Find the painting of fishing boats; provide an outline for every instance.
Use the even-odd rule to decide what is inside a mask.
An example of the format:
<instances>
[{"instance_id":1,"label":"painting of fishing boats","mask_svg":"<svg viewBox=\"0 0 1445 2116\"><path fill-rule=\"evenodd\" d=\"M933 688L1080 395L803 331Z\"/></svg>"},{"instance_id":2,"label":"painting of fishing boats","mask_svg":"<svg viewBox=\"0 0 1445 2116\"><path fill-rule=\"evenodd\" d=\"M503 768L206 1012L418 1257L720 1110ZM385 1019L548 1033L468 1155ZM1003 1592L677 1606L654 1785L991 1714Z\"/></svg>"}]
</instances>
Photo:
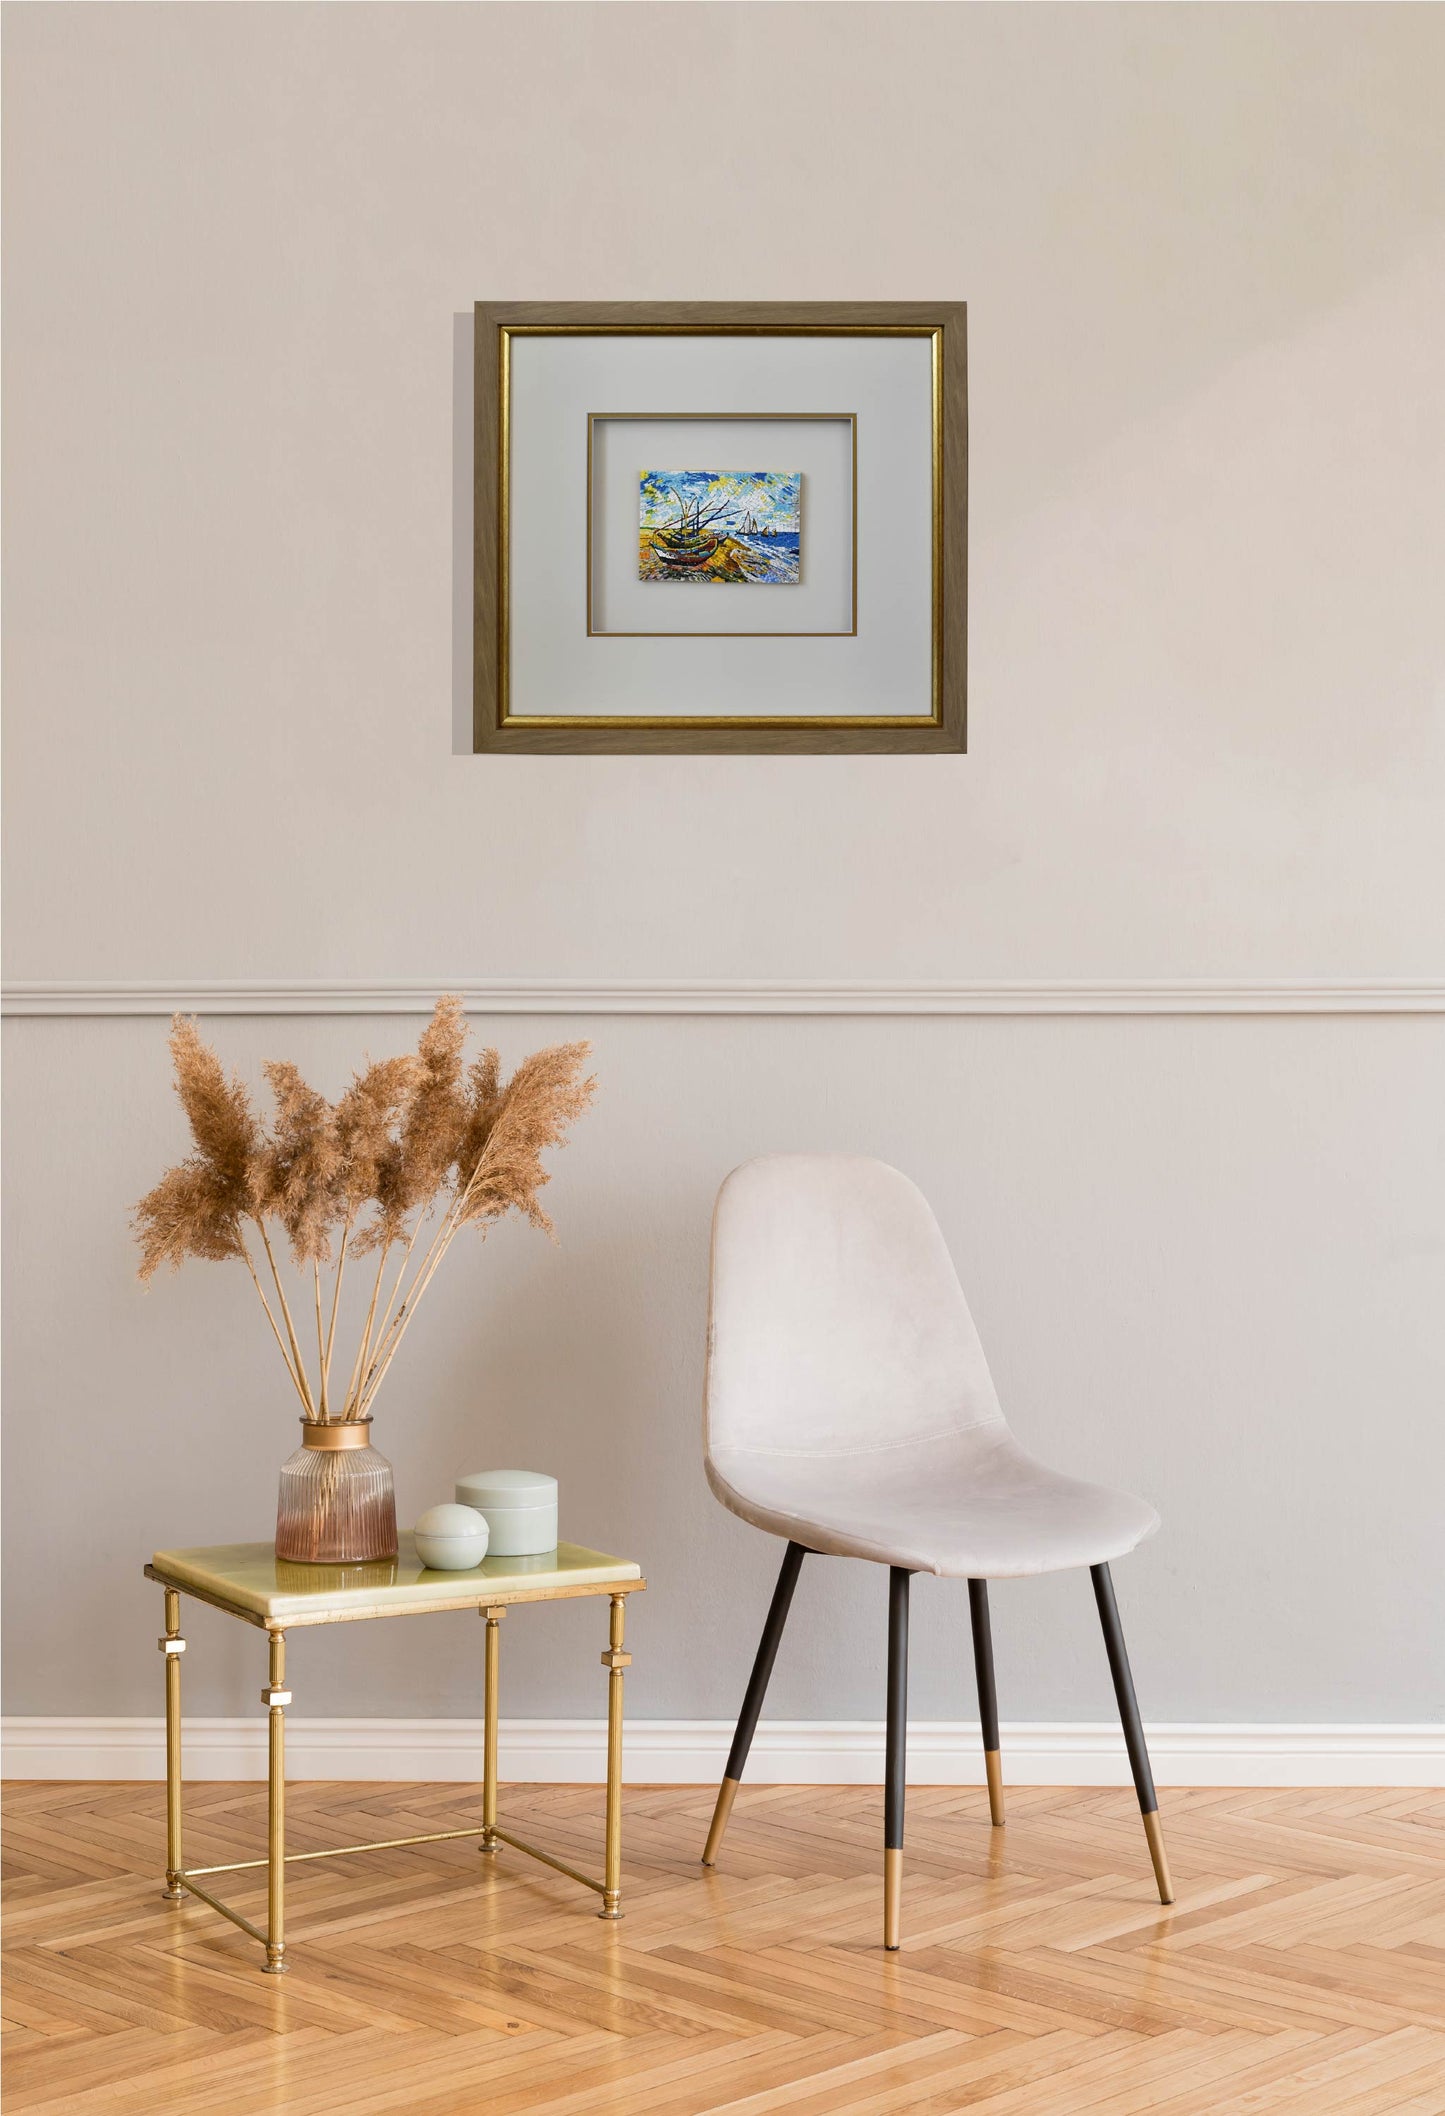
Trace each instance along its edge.
<instances>
[{"instance_id":1,"label":"painting of fishing boats","mask_svg":"<svg viewBox=\"0 0 1445 2116\"><path fill-rule=\"evenodd\" d=\"M796 585L801 577L801 473L769 471L647 470L640 472L639 575L643 581L745 585Z\"/></svg>"}]
</instances>

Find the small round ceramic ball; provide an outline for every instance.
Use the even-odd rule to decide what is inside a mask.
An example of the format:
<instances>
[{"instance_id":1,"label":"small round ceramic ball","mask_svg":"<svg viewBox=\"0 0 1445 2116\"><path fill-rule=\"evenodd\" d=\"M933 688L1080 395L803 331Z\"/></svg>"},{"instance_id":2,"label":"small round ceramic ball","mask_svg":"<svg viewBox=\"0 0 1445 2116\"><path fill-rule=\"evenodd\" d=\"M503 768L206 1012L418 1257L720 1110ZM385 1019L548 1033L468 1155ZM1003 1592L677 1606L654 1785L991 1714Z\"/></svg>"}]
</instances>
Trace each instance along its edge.
<instances>
[{"instance_id":1,"label":"small round ceramic ball","mask_svg":"<svg viewBox=\"0 0 1445 2116\"><path fill-rule=\"evenodd\" d=\"M418 1519L415 1529L415 1543L418 1556L426 1568L444 1570L471 1570L485 1558L489 1536L489 1525L485 1517L474 1508L458 1504L440 1504L429 1509Z\"/></svg>"}]
</instances>

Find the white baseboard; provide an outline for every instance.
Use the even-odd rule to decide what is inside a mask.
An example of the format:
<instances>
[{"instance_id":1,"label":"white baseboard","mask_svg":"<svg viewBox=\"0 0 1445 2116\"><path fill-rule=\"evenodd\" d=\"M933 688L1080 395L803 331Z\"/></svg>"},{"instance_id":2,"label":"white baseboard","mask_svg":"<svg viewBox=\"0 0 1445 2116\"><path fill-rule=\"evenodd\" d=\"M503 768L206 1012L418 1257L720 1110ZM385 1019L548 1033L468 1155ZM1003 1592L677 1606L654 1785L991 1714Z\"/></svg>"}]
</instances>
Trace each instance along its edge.
<instances>
[{"instance_id":1,"label":"white baseboard","mask_svg":"<svg viewBox=\"0 0 1445 2116\"><path fill-rule=\"evenodd\" d=\"M1159 1724L1146 1729L1156 1779L1164 1785L1436 1786L1445 1783L1445 1725ZM295 1719L287 1719L288 1776L316 1780L469 1782L480 1777L480 1720ZM154 1780L164 1775L164 1738L161 1718L16 1718L3 1721L4 1776L35 1780ZM882 1781L883 1729L879 1722L773 1722L760 1724L747 1771L751 1783L874 1784ZM1112 1785L1130 1782L1121 1735L1111 1724L1007 1723L1001 1732L1006 1778L1016 1785ZM513 1782L601 1783L605 1767L605 1722L598 1720L503 1720L500 1733L500 1771ZM627 1726L624 1769L629 1783L714 1784L722 1773L733 1729L726 1721L634 1721ZM265 1777L267 1735L264 1719L193 1718L185 1722L183 1760L187 1779L244 1780ZM978 1723L920 1721L909 1728L909 1778L914 1784L965 1785L983 1782Z\"/></svg>"},{"instance_id":2,"label":"white baseboard","mask_svg":"<svg viewBox=\"0 0 1445 2116\"><path fill-rule=\"evenodd\" d=\"M661 980L479 979L442 976L435 979L360 982L32 980L7 982L0 997L5 1015L21 1017L165 1016L180 1010L208 1015L372 1015L429 1013L439 992L460 992L471 1014L834 1016L1273 1015L1425 1014L1445 1012L1445 986L1437 980L1045 980L979 981Z\"/></svg>"}]
</instances>

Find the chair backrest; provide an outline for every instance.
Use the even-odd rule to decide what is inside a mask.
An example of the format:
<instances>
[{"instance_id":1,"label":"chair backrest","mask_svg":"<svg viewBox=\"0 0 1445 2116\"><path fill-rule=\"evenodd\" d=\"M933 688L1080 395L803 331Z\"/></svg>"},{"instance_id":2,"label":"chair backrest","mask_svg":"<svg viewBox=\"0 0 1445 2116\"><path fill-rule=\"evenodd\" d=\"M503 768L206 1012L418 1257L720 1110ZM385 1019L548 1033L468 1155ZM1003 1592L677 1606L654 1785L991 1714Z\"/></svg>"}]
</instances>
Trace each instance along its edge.
<instances>
[{"instance_id":1,"label":"chair backrest","mask_svg":"<svg viewBox=\"0 0 1445 2116\"><path fill-rule=\"evenodd\" d=\"M900 1172L875 1159L837 1154L777 1154L746 1162L725 1179L714 1211L706 1402L707 1448L840 1455L869 1451L1004 1421L980 1342L939 1227L922 1193Z\"/></svg>"}]
</instances>

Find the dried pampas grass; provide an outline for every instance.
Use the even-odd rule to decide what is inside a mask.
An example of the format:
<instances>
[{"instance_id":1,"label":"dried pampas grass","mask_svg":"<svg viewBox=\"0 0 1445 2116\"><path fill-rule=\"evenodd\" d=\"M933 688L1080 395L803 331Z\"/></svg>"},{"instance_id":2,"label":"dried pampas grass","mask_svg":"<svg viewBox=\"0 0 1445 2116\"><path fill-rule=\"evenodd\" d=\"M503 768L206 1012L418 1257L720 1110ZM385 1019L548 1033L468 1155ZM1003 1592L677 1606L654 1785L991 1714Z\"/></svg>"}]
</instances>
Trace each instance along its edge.
<instances>
[{"instance_id":1,"label":"dried pampas grass","mask_svg":"<svg viewBox=\"0 0 1445 2116\"><path fill-rule=\"evenodd\" d=\"M228 1076L192 1021L177 1016L169 1038L178 1090L196 1150L140 1200L132 1217L143 1281L189 1257L244 1260L307 1418L328 1423L367 1416L418 1304L457 1233L517 1212L550 1236L554 1229L537 1196L550 1177L541 1155L560 1144L592 1099L596 1082L582 1075L589 1045L565 1044L534 1053L503 1084L498 1054L490 1048L465 1065L466 1026L460 998L441 998L415 1053L369 1063L333 1105L284 1060L264 1066L275 1107L269 1126L258 1120L243 1082ZM372 1252L379 1258L346 1388L333 1409L331 1378L347 1257ZM314 1366L302 1349L277 1255L279 1245L311 1280L316 1341ZM246 1237L254 1229L275 1300L274 1309ZM401 1250L389 1292L385 1290L389 1256ZM332 1272L327 1320L323 1271ZM268 1222L277 1224L285 1241L273 1244Z\"/></svg>"}]
</instances>

